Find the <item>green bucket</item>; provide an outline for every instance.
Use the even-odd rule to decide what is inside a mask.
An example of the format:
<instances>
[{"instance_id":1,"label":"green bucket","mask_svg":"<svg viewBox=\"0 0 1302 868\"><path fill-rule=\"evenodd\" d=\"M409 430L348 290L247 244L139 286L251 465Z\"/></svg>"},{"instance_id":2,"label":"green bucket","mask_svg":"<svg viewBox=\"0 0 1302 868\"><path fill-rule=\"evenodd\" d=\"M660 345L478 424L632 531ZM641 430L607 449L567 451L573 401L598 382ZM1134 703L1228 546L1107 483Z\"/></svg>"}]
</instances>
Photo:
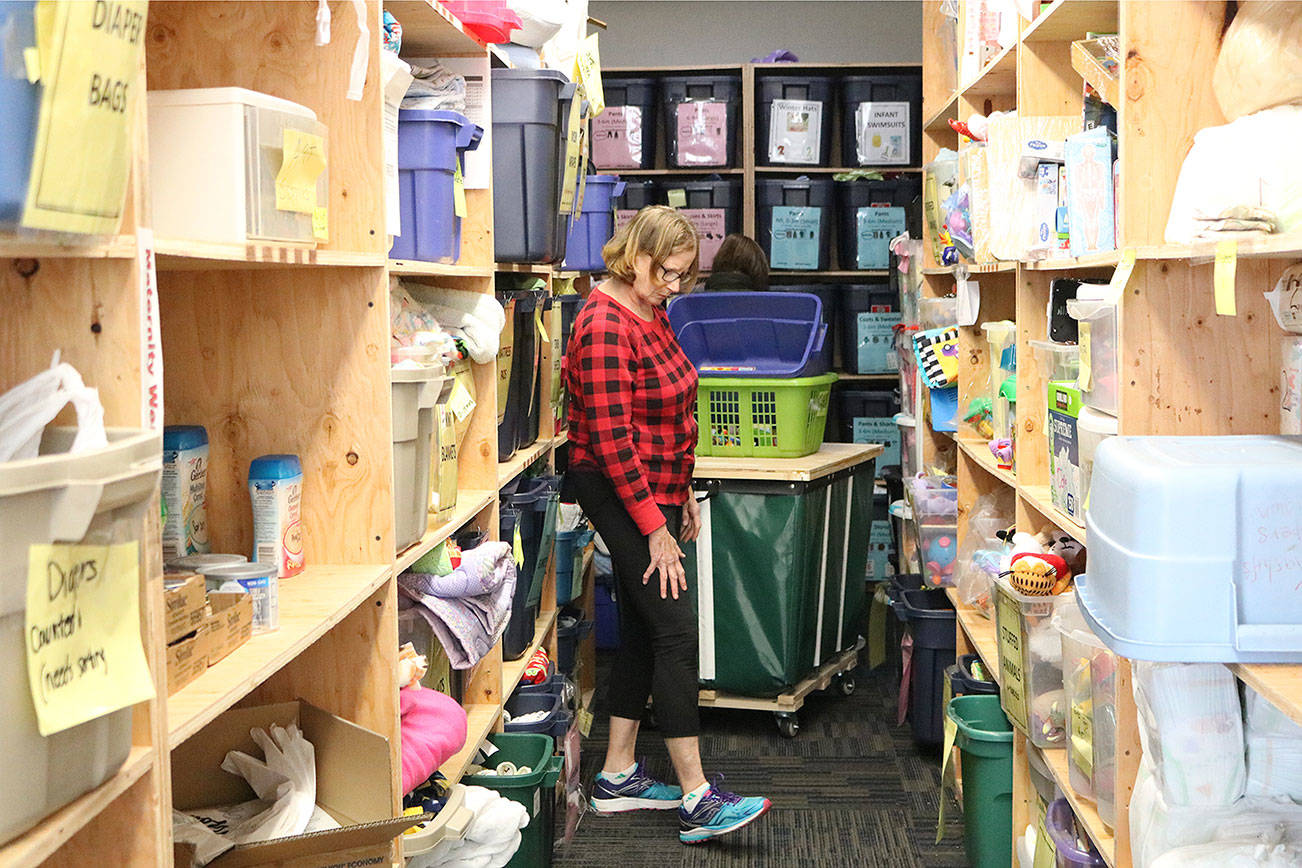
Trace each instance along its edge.
<instances>
[{"instance_id":1,"label":"green bucket","mask_svg":"<svg viewBox=\"0 0 1302 868\"><path fill-rule=\"evenodd\" d=\"M950 700L947 712L957 729L956 742L962 753L962 767L965 851L973 868L1005 868L1012 862L1013 728L1001 707L999 695L964 695Z\"/></svg>"},{"instance_id":2,"label":"green bucket","mask_svg":"<svg viewBox=\"0 0 1302 868\"><path fill-rule=\"evenodd\" d=\"M518 767L528 766L531 773L506 777L494 775L474 775L465 779L465 783L494 790L504 797L523 805L529 812L530 822L522 832L522 841L515 855L507 864L507 868L546 868L552 864L554 793L561 769L562 757L553 756L554 744L551 736L532 733L500 733L489 736L488 741L498 749L487 762L493 766L509 761Z\"/></svg>"}]
</instances>

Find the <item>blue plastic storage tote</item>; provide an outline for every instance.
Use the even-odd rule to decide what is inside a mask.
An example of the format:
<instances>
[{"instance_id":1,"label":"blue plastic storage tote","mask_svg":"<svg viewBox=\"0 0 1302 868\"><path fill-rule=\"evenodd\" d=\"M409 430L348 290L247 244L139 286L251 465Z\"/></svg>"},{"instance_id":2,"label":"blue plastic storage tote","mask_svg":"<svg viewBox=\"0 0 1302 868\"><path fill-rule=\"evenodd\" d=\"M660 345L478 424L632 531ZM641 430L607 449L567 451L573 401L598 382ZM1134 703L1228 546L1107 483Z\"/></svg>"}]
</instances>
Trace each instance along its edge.
<instances>
[{"instance_id":1,"label":"blue plastic storage tote","mask_svg":"<svg viewBox=\"0 0 1302 868\"><path fill-rule=\"evenodd\" d=\"M18 223L24 209L33 152L33 145L40 104L40 86L31 83L21 74L14 75L8 71L24 69L23 50L35 45L34 26L35 3L29 2L0 3L0 32L7 35L0 43L0 61L7 73L0 77L0 111L5 121L0 127L0 225Z\"/></svg>"},{"instance_id":2,"label":"blue plastic storage tote","mask_svg":"<svg viewBox=\"0 0 1302 868\"><path fill-rule=\"evenodd\" d=\"M579 596L582 590L582 554L592 540L595 532L590 529L585 530L561 531L556 532L555 551L556 600L558 606L566 605Z\"/></svg>"},{"instance_id":3,"label":"blue plastic storage tote","mask_svg":"<svg viewBox=\"0 0 1302 868\"><path fill-rule=\"evenodd\" d=\"M425 109L401 109L399 113L398 152L401 234L395 238L390 254L393 259L456 262L460 253L461 218L455 214L454 176L465 151L476 149L482 135L482 129L457 112Z\"/></svg>"},{"instance_id":4,"label":"blue plastic storage tote","mask_svg":"<svg viewBox=\"0 0 1302 868\"><path fill-rule=\"evenodd\" d=\"M574 271L605 271L605 266L601 249L614 233L614 212L611 199L622 194L625 186L617 175L588 175L581 212L573 222L570 230L563 269Z\"/></svg>"},{"instance_id":5,"label":"blue plastic storage tote","mask_svg":"<svg viewBox=\"0 0 1302 868\"><path fill-rule=\"evenodd\" d=\"M820 298L811 293L763 292L713 292L678 297L669 305L668 314L671 325L686 355L702 374L747 378L798 378L818 376L826 372L826 360L822 353L827 334Z\"/></svg>"},{"instance_id":6,"label":"blue plastic storage tote","mask_svg":"<svg viewBox=\"0 0 1302 868\"><path fill-rule=\"evenodd\" d=\"M505 731L509 733L521 732L547 734L559 742L569 729L571 721L569 713L565 710L562 696L558 694L540 693L516 693L505 702L505 710L513 719L503 725ZM518 723L514 719L539 712L546 712L540 720Z\"/></svg>"}]
</instances>

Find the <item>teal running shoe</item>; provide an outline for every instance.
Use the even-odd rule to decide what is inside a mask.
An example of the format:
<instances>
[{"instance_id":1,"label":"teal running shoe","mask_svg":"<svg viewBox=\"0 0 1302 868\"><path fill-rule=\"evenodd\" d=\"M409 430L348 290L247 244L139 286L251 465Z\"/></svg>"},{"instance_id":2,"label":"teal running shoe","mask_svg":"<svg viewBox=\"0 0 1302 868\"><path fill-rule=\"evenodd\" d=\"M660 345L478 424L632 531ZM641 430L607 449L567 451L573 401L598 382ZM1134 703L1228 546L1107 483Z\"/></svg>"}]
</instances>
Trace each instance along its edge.
<instances>
[{"instance_id":1,"label":"teal running shoe","mask_svg":"<svg viewBox=\"0 0 1302 868\"><path fill-rule=\"evenodd\" d=\"M762 817L771 807L770 799L760 797L742 797L719 789L717 783L712 784L690 812L684 804L679 810L680 828L680 841L686 844L696 844L733 832Z\"/></svg>"},{"instance_id":2,"label":"teal running shoe","mask_svg":"<svg viewBox=\"0 0 1302 868\"><path fill-rule=\"evenodd\" d=\"M643 762L639 760L636 770L622 783L615 783L598 773L589 803L592 810L600 815L642 810L667 810L680 808L682 791L680 787L659 782L645 772Z\"/></svg>"}]
</instances>

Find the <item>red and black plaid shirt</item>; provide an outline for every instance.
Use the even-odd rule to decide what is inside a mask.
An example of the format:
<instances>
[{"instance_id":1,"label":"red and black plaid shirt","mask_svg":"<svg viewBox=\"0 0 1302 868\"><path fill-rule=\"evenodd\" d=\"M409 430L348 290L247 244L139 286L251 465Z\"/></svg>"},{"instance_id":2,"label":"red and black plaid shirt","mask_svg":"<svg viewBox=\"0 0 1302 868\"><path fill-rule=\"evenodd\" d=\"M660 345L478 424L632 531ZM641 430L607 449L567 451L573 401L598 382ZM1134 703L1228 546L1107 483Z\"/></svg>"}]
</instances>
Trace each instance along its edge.
<instances>
[{"instance_id":1,"label":"red and black plaid shirt","mask_svg":"<svg viewBox=\"0 0 1302 868\"><path fill-rule=\"evenodd\" d=\"M598 288L576 316L566 355L564 385L570 397L568 416L571 468L598 469L611 480L620 498L641 531L648 534L666 522L656 505L681 506L689 494L694 467L698 428L693 414L697 393L698 375L679 345L664 311L657 307L653 321L644 321Z\"/></svg>"}]
</instances>

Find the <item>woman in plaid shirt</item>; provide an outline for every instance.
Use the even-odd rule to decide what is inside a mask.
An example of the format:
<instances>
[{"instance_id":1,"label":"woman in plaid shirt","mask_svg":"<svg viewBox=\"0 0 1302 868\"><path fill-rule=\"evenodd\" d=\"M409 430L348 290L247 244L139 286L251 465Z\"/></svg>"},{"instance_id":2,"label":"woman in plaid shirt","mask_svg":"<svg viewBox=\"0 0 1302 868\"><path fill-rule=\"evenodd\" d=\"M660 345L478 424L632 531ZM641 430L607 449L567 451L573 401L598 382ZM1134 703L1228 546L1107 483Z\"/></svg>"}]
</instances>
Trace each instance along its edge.
<instances>
[{"instance_id":1,"label":"woman in plaid shirt","mask_svg":"<svg viewBox=\"0 0 1302 868\"><path fill-rule=\"evenodd\" d=\"M679 809L681 841L694 844L735 830L763 815L771 807L767 798L742 798L707 784L699 754L697 621L678 541L694 541L700 530L700 514L691 487L698 427L694 416L698 375L676 340L664 310L667 300L692 287L698 272L698 241L692 224L671 207L655 206L641 210L602 249L610 278L594 290L576 318L566 356L564 382L569 396L570 468L566 476L566 499L577 499L609 548L616 575L621 634L609 688L610 736L605 761L590 802L598 814L647 809ZM648 696L653 696L658 719L680 786L667 785L652 779L634 757L638 728Z\"/></svg>"}]
</instances>

